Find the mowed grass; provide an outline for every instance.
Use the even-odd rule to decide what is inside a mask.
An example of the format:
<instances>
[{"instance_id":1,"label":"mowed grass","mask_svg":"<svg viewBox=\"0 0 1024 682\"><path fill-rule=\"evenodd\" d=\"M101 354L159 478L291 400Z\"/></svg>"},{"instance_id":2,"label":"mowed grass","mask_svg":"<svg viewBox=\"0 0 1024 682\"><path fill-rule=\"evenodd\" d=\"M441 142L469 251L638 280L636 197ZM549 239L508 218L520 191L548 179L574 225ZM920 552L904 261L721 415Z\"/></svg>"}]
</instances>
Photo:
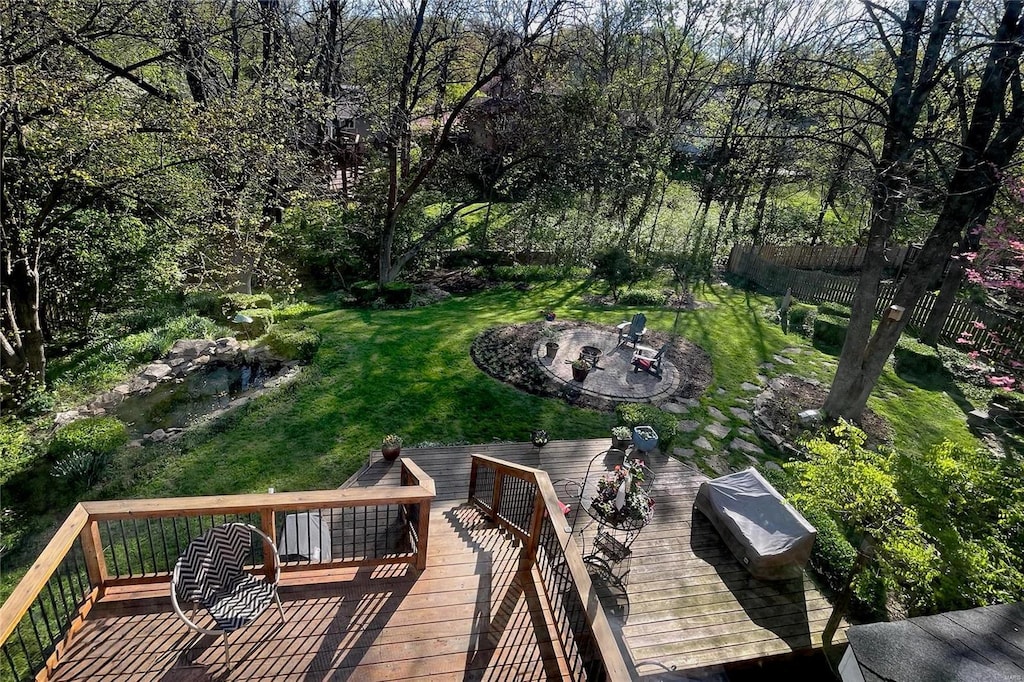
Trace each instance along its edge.
<instances>
[{"instance_id":1,"label":"mowed grass","mask_svg":"<svg viewBox=\"0 0 1024 682\"><path fill-rule=\"evenodd\" d=\"M115 466L111 483L99 493L106 497L179 496L337 487L362 465L385 433L399 433L407 445L527 441L531 428L545 428L556 440L607 437L615 415L572 407L559 400L528 395L481 372L471 360L468 348L477 334L491 326L538 321L542 310L553 309L560 319L585 320L601 324L616 324L637 310L600 308L583 303L584 283L538 284L525 293L508 286L414 310L340 309L308 316L304 322L320 330L324 341L314 361L294 385L252 403L224 419L195 431L178 443L127 451ZM676 332L702 346L713 357L713 384L689 418L706 421L707 408L713 406L729 414L728 407L750 394L739 387L744 381L755 382L762 364L787 347L801 347L796 365L778 369L829 381L835 360L794 333L785 334L761 314L772 299L718 285L698 291L698 297L713 307L694 311L647 310L649 328ZM947 437L969 445L974 441L955 402L944 391L922 389L887 370L875 395L893 395L872 398L871 406L894 422L897 447L918 451ZM675 446L685 447L704 432L678 435Z\"/></svg>"}]
</instances>

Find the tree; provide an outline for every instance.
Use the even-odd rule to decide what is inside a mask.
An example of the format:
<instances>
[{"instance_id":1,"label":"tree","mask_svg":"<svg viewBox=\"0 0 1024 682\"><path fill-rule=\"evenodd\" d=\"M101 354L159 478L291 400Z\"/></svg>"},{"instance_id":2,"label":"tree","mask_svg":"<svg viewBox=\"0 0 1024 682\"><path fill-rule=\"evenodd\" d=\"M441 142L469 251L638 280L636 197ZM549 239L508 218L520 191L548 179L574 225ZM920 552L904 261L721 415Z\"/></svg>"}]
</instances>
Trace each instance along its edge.
<instances>
[{"instance_id":1,"label":"tree","mask_svg":"<svg viewBox=\"0 0 1024 682\"><path fill-rule=\"evenodd\" d=\"M877 300L886 243L893 229L908 183L908 167L920 144L913 133L926 101L950 66L942 60L946 39L961 7L957 2L937 2L930 24L925 28L926 1L912 1L904 18L899 21L899 50L882 34L896 74L886 104L885 142L876 169L872 198L872 215L865 261L851 309L851 320L833 383L823 409L831 416L858 419L887 359L910 318L910 314L931 281L940 273L966 226L976 224L986 215L998 188L998 173L1009 164L1024 134L1024 93L1021 89L1019 69L1024 36L1020 2L1007 2L990 46L967 130L955 171L947 184L941 210L917 260L908 270L895 295L893 313L886 315L872 334L871 326ZM879 25L878 6L868 3L869 12Z\"/></svg>"},{"instance_id":2,"label":"tree","mask_svg":"<svg viewBox=\"0 0 1024 682\"><path fill-rule=\"evenodd\" d=\"M46 363L45 304L59 299L45 295L48 287L61 283L55 267L65 245L64 238L80 212L91 209L113 213L129 205L150 208L161 202L148 192L157 188L150 179L186 162L174 149L160 147L158 139L166 121L175 117L174 95L147 79L148 69L167 57L166 53L139 55L143 50L130 48L118 39L124 26L150 27L143 2L99 2L63 7L17 2L0 7L0 66L4 96L0 112L0 236L2 243L3 334L0 338L0 358L4 364L5 400L32 384L44 384ZM98 236L115 242L123 236L115 233Z\"/></svg>"},{"instance_id":3,"label":"tree","mask_svg":"<svg viewBox=\"0 0 1024 682\"><path fill-rule=\"evenodd\" d=\"M427 190L442 158L452 150L456 126L474 98L486 84L496 83L513 63L552 37L569 6L566 0L524 1L490 7L488 11L479 12L465 0L420 0L410 7L398 2L381 2L380 32L373 47L373 68L378 76L369 96L379 115L383 150L379 160L384 181L384 199L380 207L371 207L370 219L378 244L378 281L382 285L395 279L412 259L436 239L460 212L480 198L475 196L448 205L428 228L402 233L409 213L423 207L422 193ZM415 122L431 118L431 132L423 138L419 158L413 158L412 145ZM430 116L439 98L447 104L441 118Z\"/></svg>"}]
</instances>

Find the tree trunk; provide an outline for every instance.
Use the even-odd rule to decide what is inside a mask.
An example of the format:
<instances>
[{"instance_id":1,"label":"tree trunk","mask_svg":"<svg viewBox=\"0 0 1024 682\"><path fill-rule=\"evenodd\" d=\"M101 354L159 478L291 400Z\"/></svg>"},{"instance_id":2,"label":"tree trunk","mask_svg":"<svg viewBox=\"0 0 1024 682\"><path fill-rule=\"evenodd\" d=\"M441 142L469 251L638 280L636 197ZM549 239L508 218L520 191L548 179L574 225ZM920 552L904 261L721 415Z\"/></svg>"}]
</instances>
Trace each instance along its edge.
<instances>
[{"instance_id":1,"label":"tree trunk","mask_svg":"<svg viewBox=\"0 0 1024 682\"><path fill-rule=\"evenodd\" d=\"M11 382L16 393L20 387L35 383L44 386L46 364L44 338L40 313L40 281L38 269L31 266L29 257L23 256L7 260L4 276L4 321L2 355L5 378Z\"/></svg>"},{"instance_id":2,"label":"tree trunk","mask_svg":"<svg viewBox=\"0 0 1024 682\"><path fill-rule=\"evenodd\" d=\"M943 281L939 293L920 336L922 343L933 346L937 345L946 322L955 302L964 277L964 271L960 261L955 259L951 262L949 271Z\"/></svg>"}]
</instances>

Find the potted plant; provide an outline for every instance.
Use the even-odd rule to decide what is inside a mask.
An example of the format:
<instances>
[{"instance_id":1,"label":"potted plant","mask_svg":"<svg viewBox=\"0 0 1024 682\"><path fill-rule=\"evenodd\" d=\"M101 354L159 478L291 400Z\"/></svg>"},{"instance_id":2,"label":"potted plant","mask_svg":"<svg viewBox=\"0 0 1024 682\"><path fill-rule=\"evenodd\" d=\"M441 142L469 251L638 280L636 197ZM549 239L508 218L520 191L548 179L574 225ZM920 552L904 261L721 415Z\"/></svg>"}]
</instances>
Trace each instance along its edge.
<instances>
[{"instance_id":1,"label":"potted plant","mask_svg":"<svg viewBox=\"0 0 1024 682\"><path fill-rule=\"evenodd\" d=\"M626 426L617 426L612 429L612 448L625 451L632 444L632 437L631 430Z\"/></svg>"},{"instance_id":2,"label":"potted plant","mask_svg":"<svg viewBox=\"0 0 1024 682\"><path fill-rule=\"evenodd\" d=\"M651 426L645 425L640 425L633 428L632 439L634 444L640 452L648 452L654 449L658 443L658 434Z\"/></svg>"},{"instance_id":3,"label":"potted plant","mask_svg":"<svg viewBox=\"0 0 1024 682\"><path fill-rule=\"evenodd\" d=\"M539 448L545 446L549 441L549 436L546 430L539 429L531 431L531 441L533 445Z\"/></svg>"},{"instance_id":4,"label":"potted plant","mask_svg":"<svg viewBox=\"0 0 1024 682\"><path fill-rule=\"evenodd\" d=\"M381 450L383 458L387 461L393 461L399 457L403 441L401 437L395 434L388 434L383 438Z\"/></svg>"},{"instance_id":5,"label":"potted plant","mask_svg":"<svg viewBox=\"0 0 1024 682\"><path fill-rule=\"evenodd\" d=\"M556 355L559 348L559 344L553 341L549 341L545 344L546 350L546 357L554 359Z\"/></svg>"},{"instance_id":6,"label":"potted plant","mask_svg":"<svg viewBox=\"0 0 1024 682\"><path fill-rule=\"evenodd\" d=\"M592 509L612 525L622 528L638 528L644 526L651 520L654 510L654 502L643 488L646 472L643 462L636 460L627 460L621 465L617 465L613 471L598 481L594 497L591 503Z\"/></svg>"},{"instance_id":7,"label":"potted plant","mask_svg":"<svg viewBox=\"0 0 1024 682\"><path fill-rule=\"evenodd\" d=\"M582 382L585 380L590 370L590 364L585 360L581 358L576 360L571 363L573 378L575 381Z\"/></svg>"}]
</instances>

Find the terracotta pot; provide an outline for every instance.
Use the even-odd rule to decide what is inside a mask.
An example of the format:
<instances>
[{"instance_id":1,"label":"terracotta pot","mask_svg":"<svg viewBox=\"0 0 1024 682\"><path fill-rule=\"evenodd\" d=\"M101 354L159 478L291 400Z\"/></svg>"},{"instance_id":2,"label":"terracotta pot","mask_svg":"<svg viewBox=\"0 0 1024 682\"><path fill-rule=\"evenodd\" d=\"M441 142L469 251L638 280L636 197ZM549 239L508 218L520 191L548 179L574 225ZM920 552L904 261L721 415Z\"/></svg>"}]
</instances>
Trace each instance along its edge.
<instances>
[{"instance_id":1,"label":"terracotta pot","mask_svg":"<svg viewBox=\"0 0 1024 682\"><path fill-rule=\"evenodd\" d=\"M383 457L386 461L395 461L399 457L401 450L400 446L397 448L383 448L381 452Z\"/></svg>"},{"instance_id":2,"label":"terracotta pot","mask_svg":"<svg viewBox=\"0 0 1024 682\"><path fill-rule=\"evenodd\" d=\"M559 344L554 342L548 342L546 345L546 358L554 358L556 355L559 348Z\"/></svg>"},{"instance_id":3,"label":"terracotta pot","mask_svg":"<svg viewBox=\"0 0 1024 682\"><path fill-rule=\"evenodd\" d=\"M589 372L589 368L580 368L573 366L572 369L573 378L575 381L582 382L585 380Z\"/></svg>"}]
</instances>

